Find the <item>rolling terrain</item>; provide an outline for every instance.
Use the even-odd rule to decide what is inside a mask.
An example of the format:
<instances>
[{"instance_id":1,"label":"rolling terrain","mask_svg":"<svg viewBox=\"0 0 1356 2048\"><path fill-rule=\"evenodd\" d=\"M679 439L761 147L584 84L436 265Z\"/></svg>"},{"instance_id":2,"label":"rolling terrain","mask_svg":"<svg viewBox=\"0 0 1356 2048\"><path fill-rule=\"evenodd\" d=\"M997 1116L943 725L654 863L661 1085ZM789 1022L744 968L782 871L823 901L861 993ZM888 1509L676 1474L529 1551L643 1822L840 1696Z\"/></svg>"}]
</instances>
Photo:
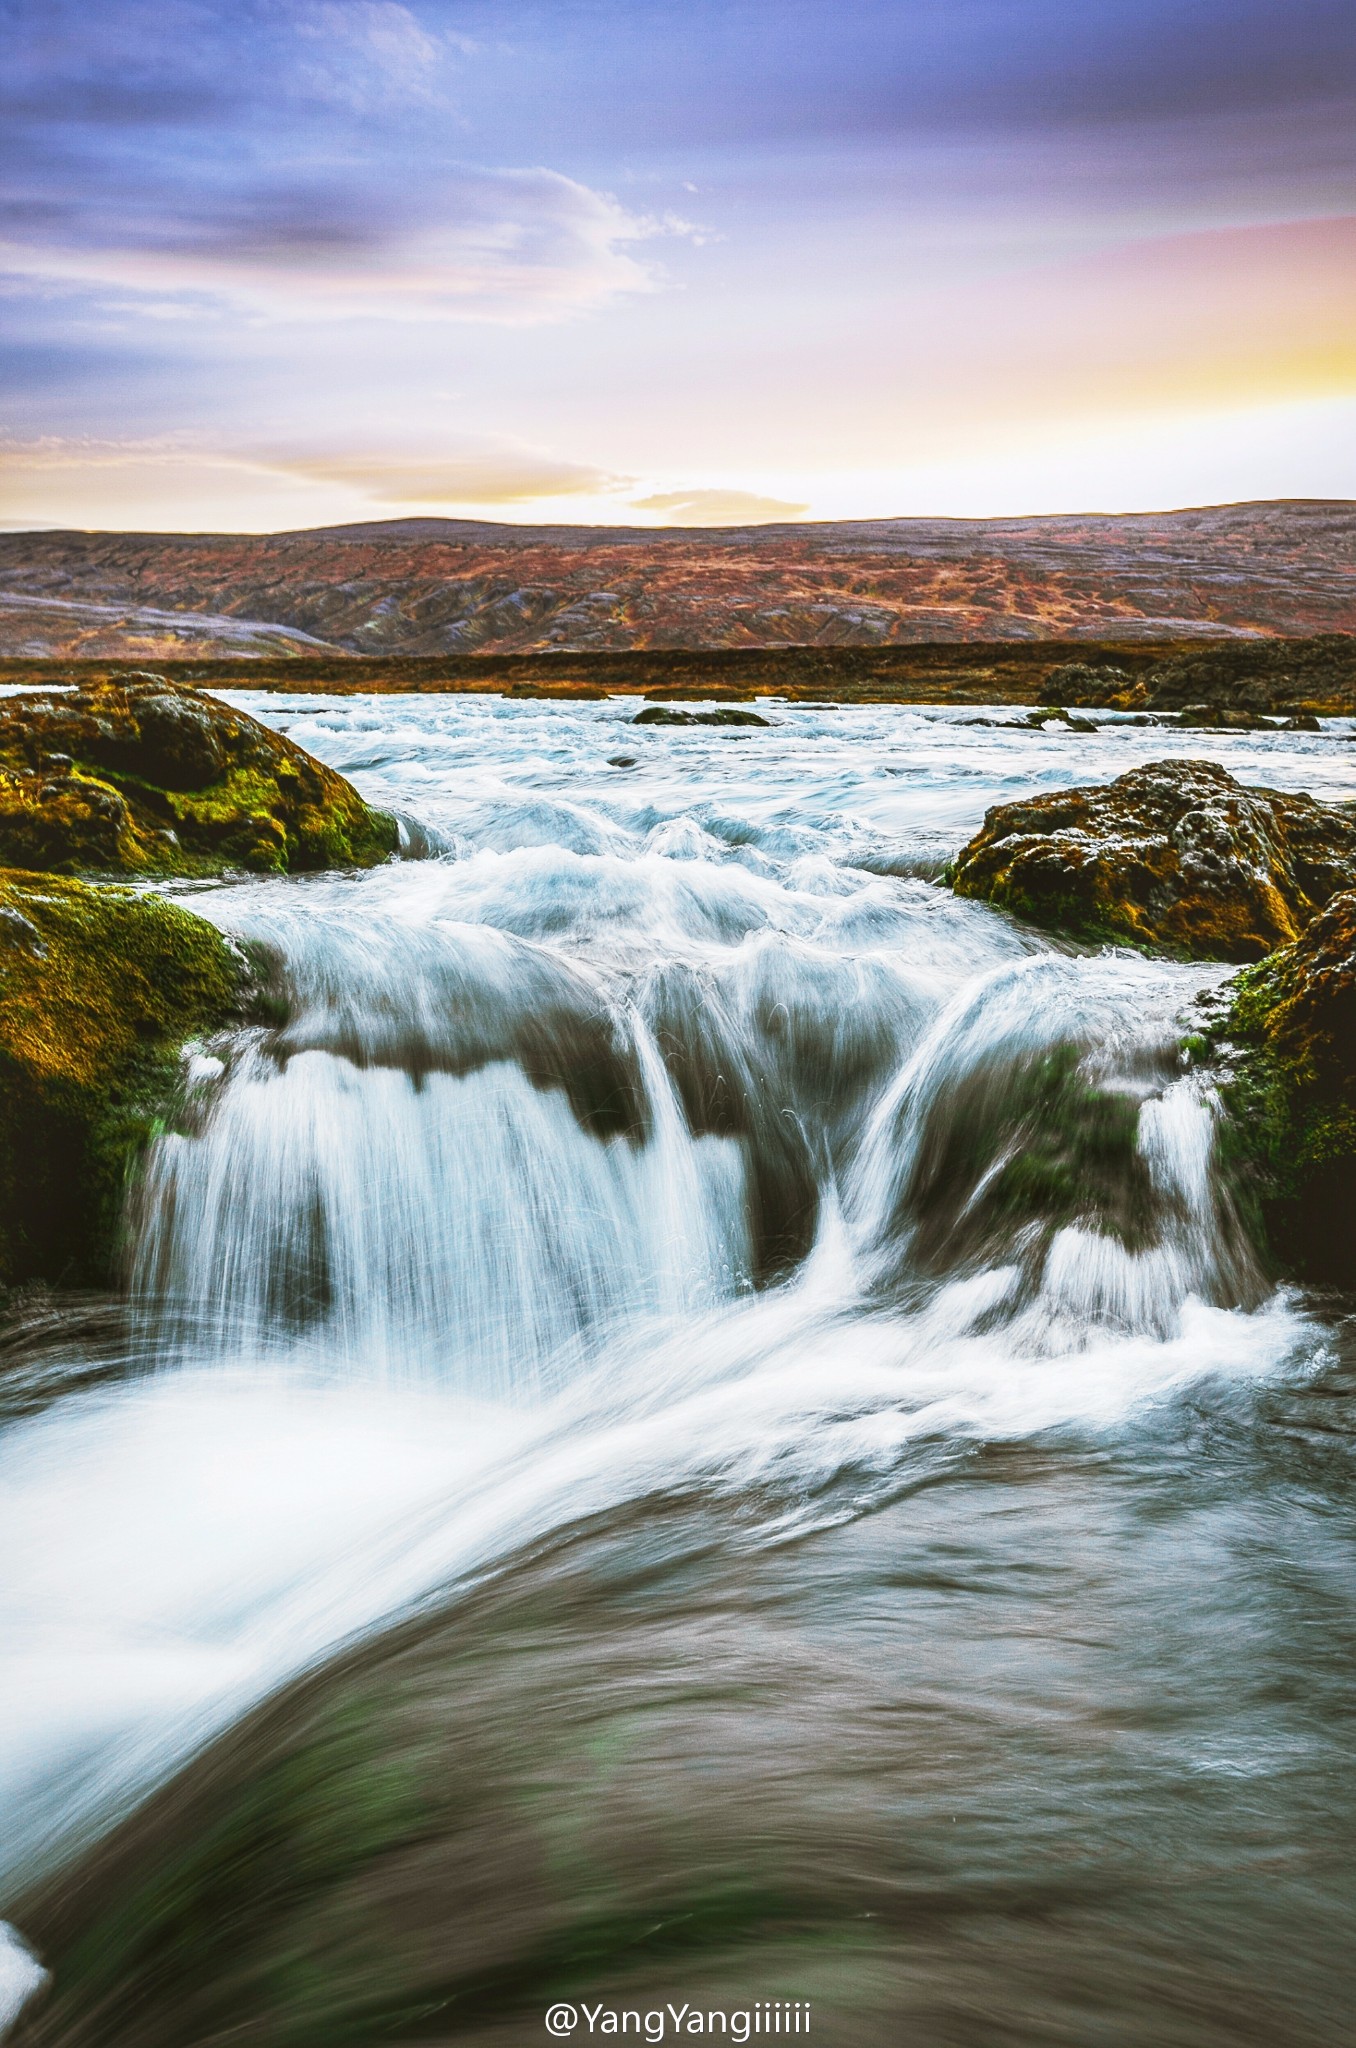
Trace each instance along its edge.
<instances>
[{"instance_id":1,"label":"rolling terrain","mask_svg":"<svg viewBox=\"0 0 1356 2048\"><path fill-rule=\"evenodd\" d=\"M1356 633L1356 502L1280 501L1163 514L988 520L906 520L690 530L519 526L435 519L402 520L266 536L41 532L0 534L0 654L34 659L183 659L345 656L415 657L796 647L881 649L928 642L1121 641Z\"/></svg>"}]
</instances>

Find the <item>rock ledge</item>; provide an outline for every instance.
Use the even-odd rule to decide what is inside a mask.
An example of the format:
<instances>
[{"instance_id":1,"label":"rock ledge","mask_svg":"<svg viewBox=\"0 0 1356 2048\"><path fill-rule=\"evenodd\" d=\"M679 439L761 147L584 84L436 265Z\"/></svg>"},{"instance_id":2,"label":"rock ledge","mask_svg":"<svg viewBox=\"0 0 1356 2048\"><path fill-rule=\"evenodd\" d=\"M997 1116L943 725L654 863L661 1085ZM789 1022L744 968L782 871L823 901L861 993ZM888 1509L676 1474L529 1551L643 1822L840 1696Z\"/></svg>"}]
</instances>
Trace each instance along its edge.
<instances>
[{"instance_id":1,"label":"rock ledge","mask_svg":"<svg viewBox=\"0 0 1356 2048\"><path fill-rule=\"evenodd\" d=\"M1121 941L1205 959L1254 961L1296 940L1323 907L1356 879L1356 814L1305 797L1245 786L1210 761L1187 759L1155 763L1125 774L1107 786L1077 788L995 808L953 864L948 877L958 894L983 899L1045 927L1083 938Z\"/></svg>"},{"instance_id":2,"label":"rock ledge","mask_svg":"<svg viewBox=\"0 0 1356 2048\"><path fill-rule=\"evenodd\" d=\"M74 1285L103 1285L113 1274L125 1185L139 1151L156 1131L178 1091L183 1043L220 1027L235 1015L248 981L243 961L211 924L154 894L47 875L0 872L0 1286L38 1279Z\"/></svg>"}]
</instances>

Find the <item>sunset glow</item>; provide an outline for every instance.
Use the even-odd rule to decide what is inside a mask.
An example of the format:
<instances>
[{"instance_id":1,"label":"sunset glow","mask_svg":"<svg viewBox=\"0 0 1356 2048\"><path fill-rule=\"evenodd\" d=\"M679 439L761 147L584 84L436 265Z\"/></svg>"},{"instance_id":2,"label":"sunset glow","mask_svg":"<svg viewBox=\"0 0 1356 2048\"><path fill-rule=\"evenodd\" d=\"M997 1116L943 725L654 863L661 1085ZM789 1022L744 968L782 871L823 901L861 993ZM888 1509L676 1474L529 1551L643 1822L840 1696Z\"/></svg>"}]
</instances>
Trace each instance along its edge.
<instances>
[{"instance_id":1,"label":"sunset glow","mask_svg":"<svg viewBox=\"0 0 1356 2048\"><path fill-rule=\"evenodd\" d=\"M1273 496L1350 496L1356 447L1356 17L1345 3L1068 0L871 0L848 11L813 0L485 5L469 0L117 0L9 0L0 13L6 52L0 523L268 530L409 513L661 525L830 517L1125 509Z\"/></svg>"}]
</instances>

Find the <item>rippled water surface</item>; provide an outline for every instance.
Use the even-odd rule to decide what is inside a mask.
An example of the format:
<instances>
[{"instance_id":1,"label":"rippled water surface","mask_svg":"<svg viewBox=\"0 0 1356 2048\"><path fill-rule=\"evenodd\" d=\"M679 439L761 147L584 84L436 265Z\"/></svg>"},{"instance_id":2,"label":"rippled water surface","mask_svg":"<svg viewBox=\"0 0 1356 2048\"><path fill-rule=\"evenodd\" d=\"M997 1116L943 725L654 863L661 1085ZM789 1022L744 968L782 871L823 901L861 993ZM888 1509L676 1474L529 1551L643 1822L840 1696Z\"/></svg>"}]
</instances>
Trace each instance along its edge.
<instances>
[{"instance_id":1,"label":"rippled water surface","mask_svg":"<svg viewBox=\"0 0 1356 2048\"><path fill-rule=\"evenodd\" d=\"M1348 2039L1353 1983L1353 1341L1344 1303L1275 1292L1215 1170L1216 1100L1177 1054L1182 1013L1224 972L1059 946L944 892L934 876L992 803L1188 753L1274 787L1356 797L1349 722L1315 735L1001 731L931 708L763 707L771 729L632 727L634 704L238 696L403 817L408 858L365 875L228 883L184 898L250 947L267 990L260 1021L195 1053L178 1128L160 1140L129 1206L130 1300L53 1310L3 1378L12 1417L0 1435L2 1909L18 1932L0 1956L0 2008L49 1970L19 2029L32 2043L122 2047L541 2040L547 2007L721 2013L808 1999L819 2041L879 2044L1324 2044Z\"/></svg>"}]
</instances>

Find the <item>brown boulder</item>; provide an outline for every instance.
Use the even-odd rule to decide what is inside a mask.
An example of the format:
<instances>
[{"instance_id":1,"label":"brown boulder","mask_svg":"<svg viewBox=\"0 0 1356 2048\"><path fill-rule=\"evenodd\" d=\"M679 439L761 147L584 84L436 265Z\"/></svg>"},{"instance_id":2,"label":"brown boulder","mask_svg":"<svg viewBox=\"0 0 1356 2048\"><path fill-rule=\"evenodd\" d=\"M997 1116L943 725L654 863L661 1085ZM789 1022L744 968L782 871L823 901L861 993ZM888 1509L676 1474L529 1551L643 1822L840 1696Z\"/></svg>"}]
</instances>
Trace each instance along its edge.
<instances>
[{"instance_id":1,"label":"brown boulder","mask_svg":"<svg viewBox=\"0 0 1356 2048\"><path fill-rule=\"evenodd\" d=\"M1329 899L1356 881L1356 815L1303 796L1245 787L1208 760L1158 762L1128 773L1106 786L1078 788L993 809L953 864L949 878L958 894L981 898L1042 926L1083 938L1121 941L1200 958L1254 961L1295 940Z\"/></svg>"},{"instance_id":2,"label":"brown boulder","mask_svg":"<svg viewBox=\"0 0 1356 2048\"><path fill-rule=\"evenodd\" d=\"M281 872L376 863L395 850L395 820L369 808L345 779L252 718L194 689L151 675L135 675L67 691L26 693L0 701L0 864L32 871L202 875L229 867Z\"/></svg>"}]
</instances>

